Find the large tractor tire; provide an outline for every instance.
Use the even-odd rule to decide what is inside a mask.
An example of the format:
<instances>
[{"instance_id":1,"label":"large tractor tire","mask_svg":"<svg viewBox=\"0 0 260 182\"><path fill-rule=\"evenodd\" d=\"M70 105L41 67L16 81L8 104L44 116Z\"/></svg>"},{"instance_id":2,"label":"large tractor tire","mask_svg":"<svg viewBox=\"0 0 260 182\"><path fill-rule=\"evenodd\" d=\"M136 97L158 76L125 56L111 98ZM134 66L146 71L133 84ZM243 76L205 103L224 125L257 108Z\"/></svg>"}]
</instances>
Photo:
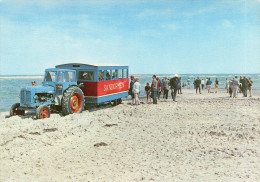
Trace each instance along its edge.
<instances>
[{"instance_id":1,"label":"large tractor tire","mask_svg":"<svg viewBox=\"0 0 260 182\"><path fill-rule=\"evenodd\" d=\"M18 110L19 106L20 108L20 103L15 103L17 104L13 104L11 107L10 112L10 116L20 115L24 115L25 113L25 111L23 110Z\"/></svg>"},{"instance_id":2,"label":"large tractor tire","mask_svg":"<svg viewBox=\"0 0 260 182\"><path fill-rule=\"evenodd\" d=\"M49 107L45 105L43 105L39 106L36 110L36 118L39 119L43 119L51 117L50 116L50 108Z\"/></svg>"},{"instance_id":3,"label":"large tractor tire","mask_svg":"<svg viewBox=\"0 0 260 182\"><path fill-rule=\"evenodd\" d=\"M64 92L62 100L62 111L64 115L66 115L76 113L81 113L84 108L84 104L85 104L84 100L84 96L82 90L79 88L75 86L69 88Z\"/></svg>"}]
</instances>

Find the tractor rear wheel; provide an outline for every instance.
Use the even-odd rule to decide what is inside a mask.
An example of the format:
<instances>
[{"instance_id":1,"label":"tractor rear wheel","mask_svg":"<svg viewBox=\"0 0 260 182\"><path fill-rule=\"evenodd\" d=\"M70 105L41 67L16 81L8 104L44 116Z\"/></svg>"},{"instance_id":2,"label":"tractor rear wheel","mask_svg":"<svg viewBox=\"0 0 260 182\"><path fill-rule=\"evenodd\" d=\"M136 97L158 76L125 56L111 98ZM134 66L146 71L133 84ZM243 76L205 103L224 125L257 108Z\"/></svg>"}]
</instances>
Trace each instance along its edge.
<instances>
[{"instance_id":1,"label":"tractor rear wheel","mask_svg":"<svg viewBox=\"0 0 260 182\"><path fill-rule=\"evenodd\" d=\"M13 104L11 107L10 112L10 116L20 115L24 115L25 113L25 111L23 110L18 110L19 106L20 108L20 103L15 103L17 104Z\"/></svg>"},{"instance_id":2,"label":"tractor rear wheel","mask_svg":"<svg viewBox=\"0 0 260 182\"><path fill-rule=\"evenodd\" d=\"M65 115L76 113L81 113L84 107L84 96L82 90L79 88L74 86L69 88L64 92L62 100L62 111L64 115Z\"/></svg>"},{"instance_id":3,"label":"tractor rear wheel","mask_svg":"<svg viewBox=\"0 0 260 182\"><path fill-rule=\"evenodd\" d=\"M50 108L49 107L45 105L43 105L39 106L36 110L36 118L39 119L43 119L51 117L50 116Z\"/></svg>"}]
</instances>

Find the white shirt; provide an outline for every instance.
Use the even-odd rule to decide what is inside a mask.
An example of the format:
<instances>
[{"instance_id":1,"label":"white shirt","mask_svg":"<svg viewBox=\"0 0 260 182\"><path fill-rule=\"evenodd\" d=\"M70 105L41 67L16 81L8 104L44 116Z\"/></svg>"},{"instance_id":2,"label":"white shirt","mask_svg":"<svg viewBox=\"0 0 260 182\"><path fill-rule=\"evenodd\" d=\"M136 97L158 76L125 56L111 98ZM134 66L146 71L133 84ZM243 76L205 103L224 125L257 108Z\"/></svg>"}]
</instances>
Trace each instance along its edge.
<instances>
[{"instance_id":1,"label":"white shirt","mask_svg":"<svg viewBox=\"0 0 260 182\"><path fill-rule=\"evenodd\" d=\"M140 91L141 90L141 86L139 82L135 82L134 85L133 89L136 90L138 89Z\"/></svg>"}]
</instances>

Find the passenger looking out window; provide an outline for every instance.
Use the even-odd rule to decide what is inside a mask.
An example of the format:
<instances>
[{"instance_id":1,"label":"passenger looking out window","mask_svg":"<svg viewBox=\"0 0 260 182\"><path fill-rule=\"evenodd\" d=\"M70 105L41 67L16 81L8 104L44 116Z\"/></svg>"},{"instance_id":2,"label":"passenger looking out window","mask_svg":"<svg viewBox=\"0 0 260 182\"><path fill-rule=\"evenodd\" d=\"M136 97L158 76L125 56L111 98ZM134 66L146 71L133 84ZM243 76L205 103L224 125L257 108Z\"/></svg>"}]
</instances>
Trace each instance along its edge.
<instances>
[{"instance_id":1,"label":"passenger looking out window","mask_svg":"<svg viewBox=\"0 0 260 182\"><path fill-rule=\"evenodd\" d=\"M79 79L80 80L94 80L94 72L92 71L79 71L79 77L78 75Z\"/></svg>"},{"instance_id":2,"label":"passenger looking out window","mask_svg":"<svg viewBox=\"0 0 260 182\"><path fill-rule=\"evenodd\" d=\"M102 70L100 70L99 73L99 81L104 81L104 77L103 74L104 76L104 71Z\"/></svg>"},{"instance_id":3,"label":"passenger looking out window","mask_svg":"<svg viewBox=\"0 0 260 182\"><path fill-rule=\"evenodd\" d=\"M111 72L112 71L108 70L106 72L106 80L111 80Z\"/></svg>"},{"instance_id":4,"label":"passenger looking out window","mask_svg":"<svg viewBox=\"0 0 260 182\"><path fill-rule=\"evenodd\" d=\"M112 70L112 80L118 79L117 78L117 70Z\"/></svg>"}]
</instances>

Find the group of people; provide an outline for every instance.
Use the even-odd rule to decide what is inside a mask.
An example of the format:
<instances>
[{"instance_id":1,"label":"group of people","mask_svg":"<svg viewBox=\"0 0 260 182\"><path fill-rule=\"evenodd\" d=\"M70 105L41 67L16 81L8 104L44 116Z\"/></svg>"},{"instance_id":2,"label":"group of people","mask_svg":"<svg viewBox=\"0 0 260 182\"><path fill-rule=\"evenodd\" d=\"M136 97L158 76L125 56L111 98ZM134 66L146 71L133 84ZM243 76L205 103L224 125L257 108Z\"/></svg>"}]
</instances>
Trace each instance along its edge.
<instances>
[{"instance_id":1,"label":"group of people","mask_svg":"<svg viewBox=\"0 0 260 182\"><path fill-rule=\"evenodd\" d=\"M238 81L238 76L235 76L235 78L231 78L229 81L226 77L226 85L227 93L231 94L230 95L230 97L236 98L237 97L237 93L243 93L243 96L246 97L249 90L249 97L252 97L252 90L253 82L250 76L248 80L245 75L243 78L241 75L239 80Z\"/></svg>"},{"instance_id":2,"label":"group of people","mask_svg":"<svg viewBox=\"0 0 260 182\"><path fill-rule=\"evenodd\" d=\"M151 99L153 100L153 104L157 104L157 100L160 99L160 96L163 95L163 98L167 100L168 98L169 92L171 89L171 94L173 101L177 102L176 101L176 97L177 93L182 94L181 85L181 78L180 76L179 78L177 74L173 77L174 78L168 79L168 77L163 78L162 81L155 75L152 76L152 83L147 83L145 87L145 90L147 98L147 104L150 100L151 103ZM129 95L131 95L132 99L132 105L138 105L140 104L140 100L139 98L141 86L138 78L134 78L133 74L130 77L131 81L130 82Z\"/></svg>"},{"instance_id":3,"label":"group of people","mask_svg":"<svg viewBox=\"0 0 260 182\"><path fill-rule=\"evenodd\" d=\"M181 84L181 78L176 74L173 78L169 79L168 77L165 77L161 80L155 75L152 76L152 83L147 83L145 87L145 91L147 100L147 103L151 102L151 98L153 100L153 104L157 104L157 100L160 100L160 96L163 95L163 98L167 100L170 91L173 101L177 102L176 101L176 97L177 93L182 95L182 87L186 86L186 83ZM236 75L235 78L231 78L230 80L226 79L226 85L227 93L229 93L231 97L237 97L237 92L243 93L244 97L247 97L247 92L249 89L250 97L252 97L252 88L253 82L251 78L247 79L245 75L244 78L240 77L240 81ZM139 105L140 103L139 95L140 95L141 86L138 78L134 78L132 74L130 83L129 94L132 98L132 104ZM197 93L201 94L204 87L207 89L208 93L211 93L212 80L210 78L206 78L206 80L198 78L193 80L194 88L196 91L196 95ZM217 77L214 84L215 88L215 93L217 93L219 86L219 81ZM187 80L187 88L190 88L190 84L191 82L189 78Z\"/></svg>"},{"instance_id":4,"label":"group of people","mask_svg":"<svg viewBox=\"0 0 260 182\"><path fill-rule=\"evenodd\" d=\"M206 88L208 91L208 93L211 93L211 88L212 82L210 78L206 78L205 82L203 78L201 81L199 77L198 76L196 80L194 79L193 85L194 83L194 87L196 90L196 94L199 92L197 92L198 90L201 95L201 90L203 90L206 82ZM216 77L215 84L215 93L219 92L218 91L219 85L219 81Z\"/></svg>"}]
</instances>

